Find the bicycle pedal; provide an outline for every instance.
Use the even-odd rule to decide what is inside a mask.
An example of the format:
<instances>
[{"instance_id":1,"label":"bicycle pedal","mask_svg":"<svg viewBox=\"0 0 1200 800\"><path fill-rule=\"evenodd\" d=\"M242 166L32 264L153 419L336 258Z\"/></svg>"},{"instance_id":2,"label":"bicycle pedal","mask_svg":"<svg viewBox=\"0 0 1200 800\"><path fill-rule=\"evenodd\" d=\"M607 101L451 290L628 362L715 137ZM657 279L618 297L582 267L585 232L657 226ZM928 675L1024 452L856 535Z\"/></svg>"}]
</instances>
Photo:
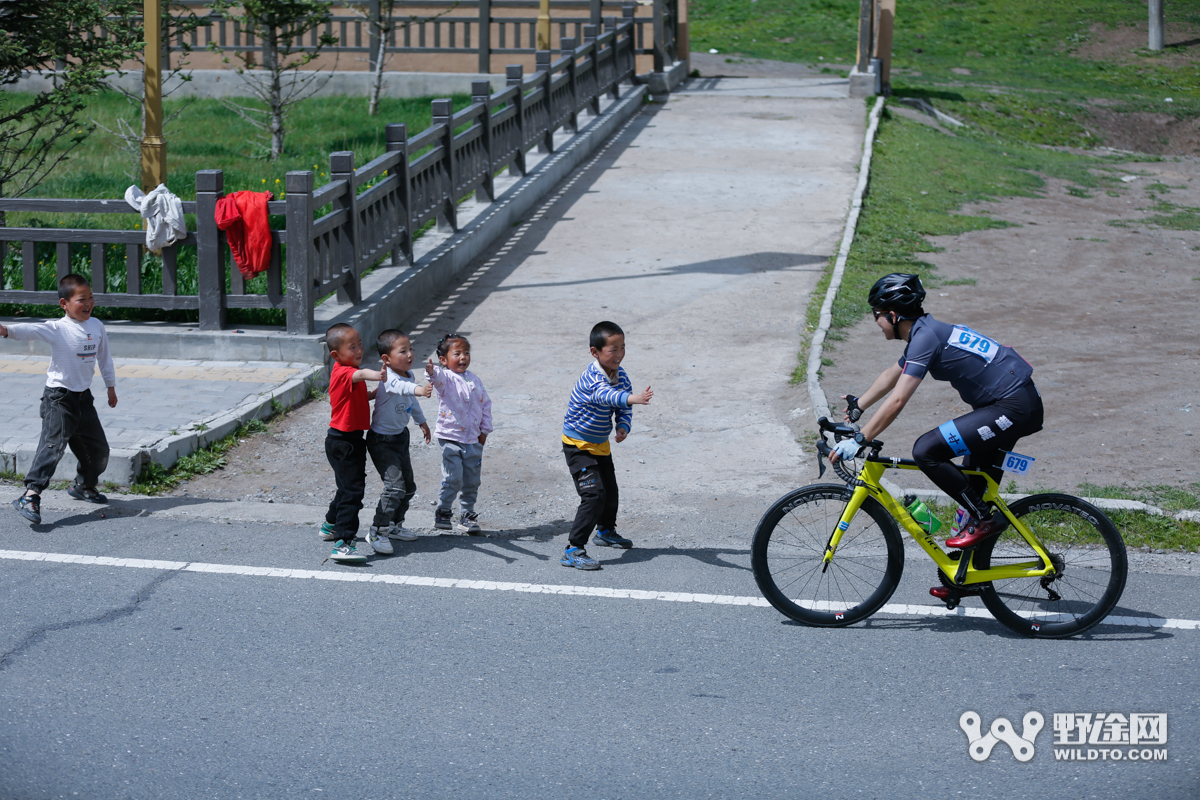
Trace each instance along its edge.
<instances>
[{"instance_id":1,"label":"bicycle pedal","mask_svg":"<svg viewBox=\"0 0 1200 800\"><path fill-rule=\"evenodd\" d=\"M944 601L948 610L953 610L959 605L961 598L959 593L947 587L941 586L930 588L929 592L931 596Z\"/></svg>"}]
</instances>

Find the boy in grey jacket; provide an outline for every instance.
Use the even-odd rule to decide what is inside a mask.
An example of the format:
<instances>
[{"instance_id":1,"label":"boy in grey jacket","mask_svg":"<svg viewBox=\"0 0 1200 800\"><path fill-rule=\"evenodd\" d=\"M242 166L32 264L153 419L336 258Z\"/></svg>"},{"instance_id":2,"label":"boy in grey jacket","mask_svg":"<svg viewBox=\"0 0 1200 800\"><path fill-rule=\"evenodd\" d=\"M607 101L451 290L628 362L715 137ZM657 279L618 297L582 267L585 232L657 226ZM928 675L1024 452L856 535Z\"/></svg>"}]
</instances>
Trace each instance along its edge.
<instances>
[{"instance_id":1,"label":"boy in grey jacket","mask_svg":"<svg viewBox=\"0 0 1200 800\"><path fill-rule=\"evenodd\" d=\"M371 425L366 438L367 450L384 483L367 539L377 554L390 555L393 549L389 539L412 541L419 537L404 527L403 522L416 488L410 456L410 434L408 426L410 418L419 424L427 444L431 441L431 431L415 398L419 396L430 397L430 385L416 386L411 368L414 356L409 338L399 331L391 329L382 332L377 339L377 348L383 364L382 380L375 392L375 402Z\"/></svg>"}]
</instances>

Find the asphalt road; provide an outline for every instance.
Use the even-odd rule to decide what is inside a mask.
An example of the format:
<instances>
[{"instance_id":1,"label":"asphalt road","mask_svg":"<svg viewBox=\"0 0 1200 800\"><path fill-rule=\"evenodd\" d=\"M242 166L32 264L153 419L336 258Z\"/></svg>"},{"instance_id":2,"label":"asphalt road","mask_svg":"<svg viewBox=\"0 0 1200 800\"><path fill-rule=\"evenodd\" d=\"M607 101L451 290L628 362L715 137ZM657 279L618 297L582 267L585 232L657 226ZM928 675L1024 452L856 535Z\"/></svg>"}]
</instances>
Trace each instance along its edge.
<instances>
[{"instance_id":1,"label":"asphalt road","mask_svg":"<svg viewBox=\"0 0 1200 800\"><path fill-rule=\"evenodd\" d=\"M336 797L356 798L936 797L1196 797L1200 788L1196 692L1199 631L1104 626L1079 640L1047 641L1021 639L987 617L881 617L849 629L812 629L791 624L769 607L182 571L181 563L285 568L364 576L413 576L756 597L747 547L600 550L604 569L586 574L557 565L561 543L537 532L498 537L426 536L360 568L324 563L314 526L106 515L85 508L47 513L49 526L34 531L9 512L0 516L0 586L6 611L0 621L0 798L185 798ZM1154 763L1054 761L1053 713L1167 713L1169 760ZM967 710L1015 722L1034 709L1046 719L1031 762L1020 764L1002 742L984 763L971 761L958 719ZM1116 614L1200 619L1200 582L1194 577L1134 573ZM60 553L177 562L164 568L17 560L15 552ZM911 557L895 602L927 604L932 567Z\"/></svg>"}]
</instances>

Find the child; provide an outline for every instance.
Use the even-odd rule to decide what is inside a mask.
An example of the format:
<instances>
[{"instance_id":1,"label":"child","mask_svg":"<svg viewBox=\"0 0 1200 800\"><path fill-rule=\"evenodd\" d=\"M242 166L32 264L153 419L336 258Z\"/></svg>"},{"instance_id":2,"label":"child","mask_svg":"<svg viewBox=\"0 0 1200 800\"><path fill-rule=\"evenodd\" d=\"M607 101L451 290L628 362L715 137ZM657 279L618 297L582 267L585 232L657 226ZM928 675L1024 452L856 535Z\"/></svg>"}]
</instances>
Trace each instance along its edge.
<instances>
[{"instance_id":1,"label":"child","mask_svg":"<svg viewBox=\"0 0 1200 800\"><path fill-rule=\"evenodd\" d=\"M630 432L633 405L650 403L653 393L649 386L640 394L633 394L631 382L620 364L626 354L623 330L613 322L603 321L594 326L590 335L590 352L595 361L581 375L570 396L562 433L563 451L577 491L581 499L561 564L583 570L597 570L601 565L586 553L585 546L593 529L600 526L592 541L598 545L629 549L633 542L617 535L615 527L618 505L618 490L608 437L616 415L616 442L621 443Z\"/></svg>"},{"instance_id":2,"label":"child","mask_svg":"<svg viewBox=\"0 0 1200 800\"><path fill-rule=\"evenodd\" d=\"M320 530L321 539L336 542L330 558L345 563L363 563L367 556L357 553L354 544L359 525L358 516L365 492L366 446L362 432L370 428L370 408L364 380L380 381L380 372L359 368L364 355L360 335L352 326L341 322L327 329L326 340L333 361L328 390L331 407L331 420L325 442L326 455L333 471L337 489Z\"/></svg>"},{"instance_id":3,"label":"child","mask_svg":"<svg viewBox=\"0 0 1200 800\"><path fill-rule=\"evenodd\" d=\"M448 530L452 528L452 504L461 489L459 529L473 535L479 535L481 530L474 507L481 478L482 451L488 435L492 430L491 401L479 378L468 370L470 363L470 345L465 337L452 333L440 338L436 351L441 366L435 366L431 357L425 370L439 396L439 407L436 434L442 447L442 483L435 521L435 528Z\"/></svg>"},{"instance_id":4,"label":"child","mask_svg":"<svg viewBox=\"0 0 1200 800\"><path fill-rule=\"evenodd\" d=\"M377 553L386 555L394 552L389 538L412 542L418 538L416 534L403 527L403 521L416 487L409 453L410 435L408 425L410 417L418 423L428 444L431 440L430 429L415 397L431 397L431 385L416 386L411 368L414 356L409 338L397 330L385 330L379 335L376 346L383 364L382 380L376 392L374 411L366 440L367 450L384 483L367 539Z\"/></svg>"},{"instance_id":5,"label":"child","mask_svg":"<svg viewBox=\"0 0 1200 800\"><path fill-rule=\"evenodd\" d=\"M107 467L109 447L96 410L90 387L97 361L107 390L109 407L116 407L115 374L103 323L90 317L95 303L90 284L82 277L74 273L63 276L58 285L59 304L67 316L56 320L0 326L0 335L18 340L41 340L51 344L52 352L40 408L42 427L39 443L31 466L24 479L25 494L11 503L18 513L35 524L41 524L40 494L46 489L68 445L78 461L77 477L67 491L73 498L97 504L107 503L107 498L97 491L99 477Z\"/></svg>"}]
</instances>

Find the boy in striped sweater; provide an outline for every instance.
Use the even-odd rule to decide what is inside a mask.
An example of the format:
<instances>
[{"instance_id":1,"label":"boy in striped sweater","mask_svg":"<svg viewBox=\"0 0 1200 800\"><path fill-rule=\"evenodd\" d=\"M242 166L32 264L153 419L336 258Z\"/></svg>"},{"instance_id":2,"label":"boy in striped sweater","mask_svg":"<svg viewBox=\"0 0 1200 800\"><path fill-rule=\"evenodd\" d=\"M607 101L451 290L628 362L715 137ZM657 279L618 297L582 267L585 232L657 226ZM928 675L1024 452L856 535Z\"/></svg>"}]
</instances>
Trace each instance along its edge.
<instances>
[{"instance_id":1,"label":"boy in striped sweater","mask_svg":"<svg viewBox=\"0 0 1200 800\"><path fill-rule=\"evenodd\" d=\"M615 439L620 444L631 430L633 405L648 405L654 393L649 386L640 394L632 394L632 384L620 364L625 355L625 342L623 330L613 322L605 321L594 325L590 335L590 351L595 360L581 375L570 396L562 433L563 451L577 491L581 499L566 549L560 563L565 566L586 570L598 569L601 565L586 553L585 546L592 531L598 527L593 542L598 545L629 549L633 542L618 535L615 528L618 505L618 490L608 437L613 428L613 416L617 417Z\"/></svg>"}]
</instances>

